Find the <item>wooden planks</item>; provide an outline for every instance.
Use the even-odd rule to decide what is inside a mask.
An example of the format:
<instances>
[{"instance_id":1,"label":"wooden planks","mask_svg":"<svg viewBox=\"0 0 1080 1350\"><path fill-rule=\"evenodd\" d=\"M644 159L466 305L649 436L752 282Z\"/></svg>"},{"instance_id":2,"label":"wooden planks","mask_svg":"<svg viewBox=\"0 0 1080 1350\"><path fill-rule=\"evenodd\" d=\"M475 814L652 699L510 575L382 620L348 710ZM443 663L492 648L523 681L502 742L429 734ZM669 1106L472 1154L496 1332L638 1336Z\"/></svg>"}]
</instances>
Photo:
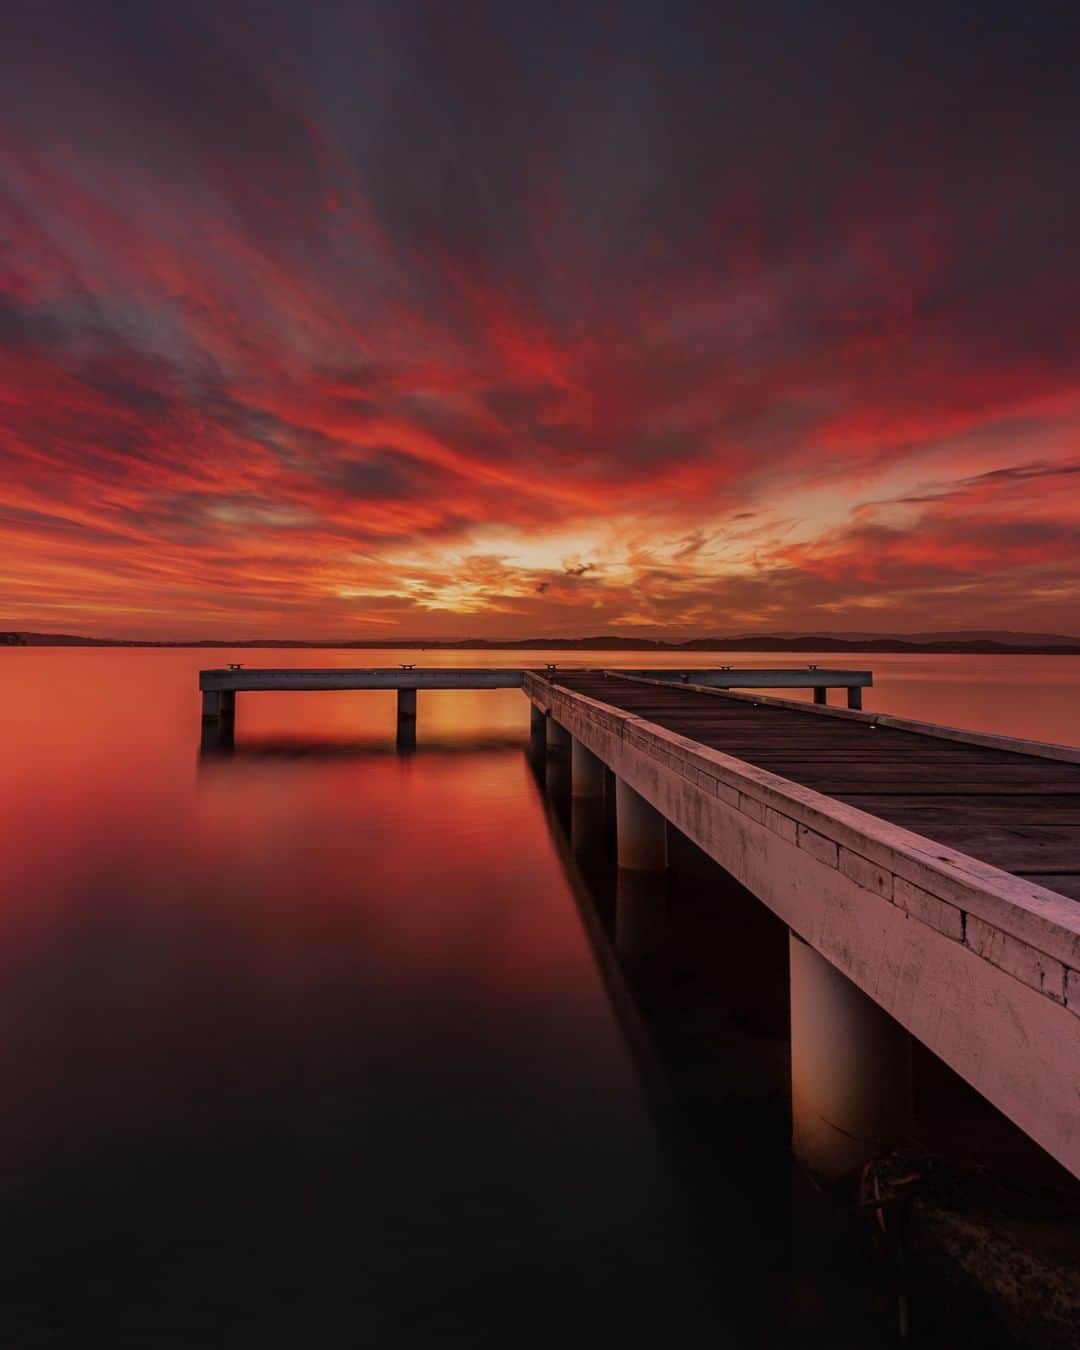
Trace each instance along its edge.
<instances>
[{"instance_id":1,"label":"wooden planks","mask_svg":"<svg viewBox=\"0 0 1080 1350\"><path fill-rule=\"evenodd\" d=\"M645 685L593 672L560 672L555 678L562 685L853 806L1073 898L1080 899L1080 765L870 724L680 689Z\"/></svg>"},{"instance_id":2,"label":"wooden planks","mask_svg":"<svg viewBox=\"0 0 1080 1350\"><path fill-rule=\"evenodd\" d=\"M1075 872L1062 874L1047 874L1033 873L1025 874L1027 879L1034 883L1073 899L1080 900L1080 873Z\"/></svg>"}]
</instances>

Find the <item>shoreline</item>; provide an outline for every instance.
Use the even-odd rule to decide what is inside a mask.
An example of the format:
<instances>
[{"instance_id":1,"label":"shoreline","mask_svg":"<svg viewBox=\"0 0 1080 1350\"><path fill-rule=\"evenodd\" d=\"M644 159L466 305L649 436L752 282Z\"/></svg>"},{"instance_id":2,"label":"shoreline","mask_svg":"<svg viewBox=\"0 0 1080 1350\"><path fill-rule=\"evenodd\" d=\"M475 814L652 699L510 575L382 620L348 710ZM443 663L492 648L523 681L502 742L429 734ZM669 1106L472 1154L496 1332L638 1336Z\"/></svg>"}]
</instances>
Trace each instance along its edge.
<instances>
[{"instance_id":1,"label":"shoreline","mask_svg":"<svg viewBox=\"0 0 1080 1350\"><path fill-rule=\"evenodd\" d=\"M766 652L858 654L1080 656L1080 644L1032 644L989 641L919 642L885 638L859 642L825 637L810 639L697 639L681 644L656 640L592 639L529 639L501 642L482 640L315 641L274 639L224 640L161 640L96 638L16 632L0 633L0 648L36 647L93 648L153 648L207 650L414 651L561 651L614 653L647 652L689 656L710 653L755 653Z\"/></svg>"}]
</instances>

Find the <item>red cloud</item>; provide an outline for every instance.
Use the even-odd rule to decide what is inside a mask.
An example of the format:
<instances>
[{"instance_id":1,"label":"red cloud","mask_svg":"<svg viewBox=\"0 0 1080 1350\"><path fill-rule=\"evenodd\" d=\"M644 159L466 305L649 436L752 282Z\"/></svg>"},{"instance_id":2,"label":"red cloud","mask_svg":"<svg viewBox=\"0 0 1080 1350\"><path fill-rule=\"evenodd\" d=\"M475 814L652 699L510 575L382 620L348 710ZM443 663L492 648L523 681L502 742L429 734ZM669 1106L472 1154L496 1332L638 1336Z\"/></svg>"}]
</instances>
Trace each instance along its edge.
<instances>
[{"instance_id":1,"label":"red cloud","mask_svg":"<svg viewBox=\"0 0 1080 1350\"><path fill-rule=\"evenodd\" d=\"M649 627L848 626L869 602L895 627L995 622L1074 625L1080 509L1068 470L1080 444L1073 332L1080 294L1063 229L1066 147L1054 138L1076 96L1069 66L1040 48L1038 88L1015 74L1008 99L994 53L966 48L965 71L993 70L995 95L973 83L965 104L983 115L977 143L947 113L958 94L926 75L920 107L895 114L908 89L857 25L834 34L845 60L806 97L804 67L770 48L789 94L760 101L760 33L702 19L692 41L744 53L720 81L666 33L649 38L647 92L636 60L607 53L588 80L540 43L518 49L497 24L441 34L439 59L388 20L387 33L319 32L319 80L304 77L307 26L286 65L270 32L194 34L181 15L151 17L105 50L74 12L39 50L36 31L13 32L0 158L0 540L0 625L155 635L345 635L356 625L403 632L513 632ZM455 62L499 92L491 114L476 113ZM557 66L536 80L524 51Z\"/></svg>"}]
</instances>

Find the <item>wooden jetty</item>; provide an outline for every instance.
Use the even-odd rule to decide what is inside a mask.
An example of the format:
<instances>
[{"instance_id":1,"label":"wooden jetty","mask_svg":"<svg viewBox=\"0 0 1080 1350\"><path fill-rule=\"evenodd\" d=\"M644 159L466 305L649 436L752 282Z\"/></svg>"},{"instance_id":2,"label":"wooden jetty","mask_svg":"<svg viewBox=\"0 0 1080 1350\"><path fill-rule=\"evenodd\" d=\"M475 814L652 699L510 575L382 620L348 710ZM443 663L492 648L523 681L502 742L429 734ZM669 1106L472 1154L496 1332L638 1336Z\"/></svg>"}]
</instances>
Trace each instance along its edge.
<instances>
[{"instance_id":1,"label":"wooden jetty","mask_svg":"<svg viewBox=\"0 0 1080 1350\"><path fill-rule=\"evenodd\" d=\"M532 704L532 746L563 769L555 777L581 799L615 793L618 864L628 874L660 873L666 866L668 824L682 832L772 911L789 929L794 1149L810 1167L828 1177L849 1173L901 1136L906 1116L904 1050L908 1034L924 1044L1078 1178L1080 1166L1080 749L954 729L824 704L828 688L845 688L851 704L872 680L869 672L814 670L462 670L404 667L393 670L222 670L202 672L204 730L231 739L237 692L264 689L398 689L398 740L415 734L417 690L520 687ZM744 691L812 687L814 704Z\"/></svg>"},{"instance_id":2,"label":"wooden jetty","mask_svg":"<svg viewBox=\"0 0 1080 1350\"><path fill-rule=\"evenodd\" d=\"M455 668L421 667L411 664L381 668L288 668L232 666L199 672L205 743L229 746L234 736L237 694L243 692L336 690L340 691L397 690L398 742L405 748L413 741L418 690L479 690L523 687L526 674L552 672L554 665L532 672L524 668ZM813 666L788 670L723 668L697 671L663 669L646 673L658 678L686 682L691 674L717 688L813 689L815 703L826 704L828 689L846 689L850 708L860 706L862 688L872 685L871 672L819 669Z\"/></svg>"},{"instance_id":3,"label":"wooden jetty","mask_svg":"<svg viewBox=\"0 0 1080 1350\"><path fill-rule=\"evenodd\" d=\"M455 668L421 667L409 664L382 668L326 668L316 669L248 667L236 664L223 669L208 669L199 673L199 688L203 695L203 719L214 719L235 714L235 696L238 692L391 689L403 692L422 690L475 690L523 687L528 668ZM872 685L872 672L823 669L812 666L790 669L740 669L724 666L713 670L665 669L626 672L685 684L691 680L724 689L814 689L816 702L825 704L828 689L847 689L849 706L858 706L862 688ZM548 665L530 673L541 674L557 669Z\"/></svg>"},{"instance_id":4,"label":"wooden jetty","mask_svg":"<svg viewBox=\"0 0 1080 1350\"><path fill-rule=\"evenodd\" d=\"M549 753L571 757L573 782L596 783L598 766L614 774L620 867L659 870L666 865L665 824L673 824L771 909L790 929L793 1147L812 1168L828 1176L853 1170L902 1132L906 1117L903 1034L917 1038L1075 1175L1080 1176L1080 807L1080 750L932 726L891 717L708 688L615 671L527 675L523 688L534 705L534 727L543 718Z\"/></svg>"},{"instance_id":5,"label":"wooden jetty","mask_svg":"<svg viewBox=\"0 0 1080 1350\"><path fill-rule=\"evenodd\" d=\"M809 715L805 704L715 697L707 691L711 682L695 682L697 689L669 688L641 672L633 682L621 671L610 676L569 672L557 676L558 683L818 792L979 859L1005 871L1080 900L1080 749L1024 743L1014 738L956 732L903 719L867 714L857 718Z\"/></svg>"}]
</instances>

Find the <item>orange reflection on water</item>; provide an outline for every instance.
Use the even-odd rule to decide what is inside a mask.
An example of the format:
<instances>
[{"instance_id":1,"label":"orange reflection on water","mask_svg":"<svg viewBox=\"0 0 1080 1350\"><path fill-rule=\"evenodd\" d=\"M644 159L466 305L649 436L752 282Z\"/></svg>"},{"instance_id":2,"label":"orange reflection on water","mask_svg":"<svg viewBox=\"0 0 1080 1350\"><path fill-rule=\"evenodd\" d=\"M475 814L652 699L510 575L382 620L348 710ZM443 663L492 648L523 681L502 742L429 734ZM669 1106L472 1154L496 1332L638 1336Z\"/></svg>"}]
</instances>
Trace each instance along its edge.
<instances>
[{"instance_id":1,"label":"orange reflection on water","mask_svg":"<svg viewBox=\"0 0 1080 1350\"><path fill-rule=\"evenodd\" d=\"M238 659L251 664L358 664L357 653L14 649L0 653L0 705L8 711L0 776L0 1093L0 1201L19 1242L8 1276L20 1288L39 1270L71 1287L83 1278L100 1288L150 1250L147 1299L177 1271L174 1304L146 1315L149 1339L196 1295L234 1317L292 1287L321 1310L325 1270L341 1269L336 1288L376 1303L405 1278L395 1317L419 1284L474 1319L476 1271L523 1308L546 1310L560 1327L594 1320L606 1339L631 1339L646 1317L665 1329L702 1296L674 1182L601 980L526 761L527 703L517 691L421 693L415 755L395 754L394 695L379 693L240 695L235 753L199 756L198 667ZM981 681L979 659L942 658L925 666L892 657L871 662L880 679L867 705L972 724L1000 717L999 730L1077 739L1070 667L1006 657ZM521 657L488 652L465 657L469 664L517 664ZM388 666L397 654L371 652L359 660ZM710 1256L712 1271L735 1268Z\"/></svg>"}]
</instances>

